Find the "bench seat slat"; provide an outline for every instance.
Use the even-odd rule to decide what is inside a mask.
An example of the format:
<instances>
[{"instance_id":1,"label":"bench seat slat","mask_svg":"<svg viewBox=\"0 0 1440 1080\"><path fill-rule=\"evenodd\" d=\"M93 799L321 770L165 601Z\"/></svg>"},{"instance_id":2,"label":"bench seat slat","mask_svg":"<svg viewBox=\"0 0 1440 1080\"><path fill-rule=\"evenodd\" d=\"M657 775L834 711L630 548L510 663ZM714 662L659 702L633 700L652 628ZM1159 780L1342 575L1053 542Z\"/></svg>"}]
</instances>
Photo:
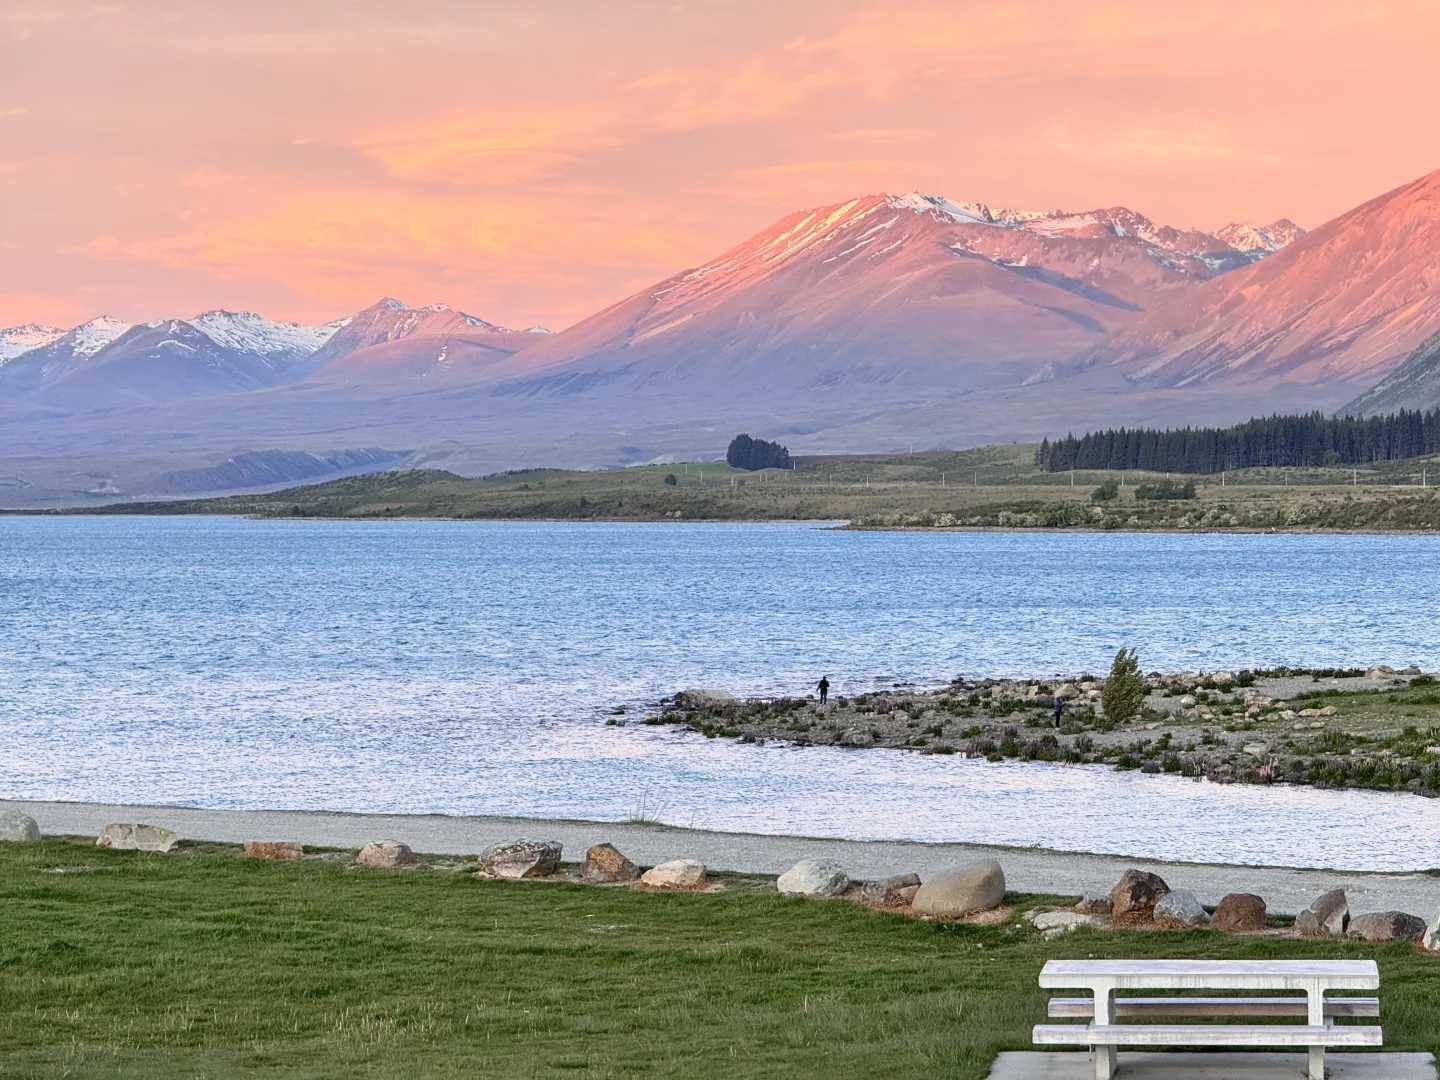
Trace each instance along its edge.
<instances>
[{"instance_id":1,"label":"bench seat slat","mask_svg":"<svg viewBox=\"0 0 1440 1080\"><path fill-rule=\"evenodd\" d=\"M1191 997L1148 997L1144 998L1117 998L1114 1007L1116 1017L1181 1016L1308 1016L1308 1003L1305 997L1225 997L1213 998ZM1379 1017L1379 998L1362 997L1358 998L1325 998L1324 1012L1327 1017ZM1093 1017L1095 1000L1091 997L1076 998L1051 998L1047 1014L1052 1017Z\"/></svg>"},{"instance_id":2,"label":"bench seat slat","mask_svg":"<svg viewBox=\"0 0 1440 1080\"><path fill-rule=\"evenodd\" d=\"M1349 1046L1382 1044L1382 1028L1375 1026L1238 1025L1156 1025L1036 1025L1033 1030L1033 1043L1045 1045L1159 1045L1189 1046L1212 1045L1275 1046Z\"/></svg>"}]
</instances>

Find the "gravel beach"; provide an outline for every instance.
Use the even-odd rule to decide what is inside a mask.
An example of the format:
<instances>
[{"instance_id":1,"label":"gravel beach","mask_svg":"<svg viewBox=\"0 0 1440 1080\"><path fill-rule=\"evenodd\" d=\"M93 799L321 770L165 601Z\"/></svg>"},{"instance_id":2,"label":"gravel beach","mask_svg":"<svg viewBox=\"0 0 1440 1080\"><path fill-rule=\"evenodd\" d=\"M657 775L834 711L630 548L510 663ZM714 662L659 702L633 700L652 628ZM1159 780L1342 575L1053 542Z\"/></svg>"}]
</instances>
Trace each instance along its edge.
<instances>
[{"instance_id":1,"label":"gravel beach","mask_svg":"<svg viewBox=\"0 0 1440 1080\"><path fill-rule=\"evenodd\" d=\"M696 858L715 869L777 875L802 859L834 859L855 878L870 879L914 871L924 879L972 860L995 857L1003 863L1009 888L1017 891L1069 895L1108 891L1128 867L1158 872L1172 887L1191 889L1204 903L1214 904L1229 891L1262 894L1273 913L1297 914L1323 891L1344 887L1352 912L1398 909L1429 918L1440 904L1440 877L1424 874L1367 873L1212 864L1170 863L1031 848L1018 849L956 843L939 844L898 841L857 841L713 832L654 825L586 822L491 816L377 815L324 812L215 810L156 806L47 802L0 802L0 809L13 808L34 817L45 835L95 835L109 822L137 822L167 826L182 838L240 843L246 840L295 840L307 845L358 848L370 841L393 837L418 851L435 854L476 854L490 844L527 836L561 841L567 861L581 861L588 846L609 841L642 866L680 857Z\"/></svg>"}]
</instances>

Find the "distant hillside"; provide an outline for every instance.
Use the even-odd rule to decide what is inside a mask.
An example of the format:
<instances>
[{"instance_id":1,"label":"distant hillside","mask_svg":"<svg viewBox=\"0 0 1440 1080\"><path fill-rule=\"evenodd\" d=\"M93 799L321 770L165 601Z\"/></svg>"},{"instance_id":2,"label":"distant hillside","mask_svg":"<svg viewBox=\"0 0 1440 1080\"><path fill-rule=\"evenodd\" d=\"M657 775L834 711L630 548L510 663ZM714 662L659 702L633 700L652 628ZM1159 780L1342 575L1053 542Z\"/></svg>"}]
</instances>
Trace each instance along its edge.
<instances>
[{"instance_id":1,"label":"distant hillside","mask_svg":"<svg viewBox=\"0 0 1440 1080\"><path fill-rule=\"evenodd\" d=\"M1440 405L1440 332L1437 332L1416 348L1403 363L1376 385L1340 409L1338 414L1352 416L1374 416L1402 410L1427 410Z\"/></svg>"}]
</instances>

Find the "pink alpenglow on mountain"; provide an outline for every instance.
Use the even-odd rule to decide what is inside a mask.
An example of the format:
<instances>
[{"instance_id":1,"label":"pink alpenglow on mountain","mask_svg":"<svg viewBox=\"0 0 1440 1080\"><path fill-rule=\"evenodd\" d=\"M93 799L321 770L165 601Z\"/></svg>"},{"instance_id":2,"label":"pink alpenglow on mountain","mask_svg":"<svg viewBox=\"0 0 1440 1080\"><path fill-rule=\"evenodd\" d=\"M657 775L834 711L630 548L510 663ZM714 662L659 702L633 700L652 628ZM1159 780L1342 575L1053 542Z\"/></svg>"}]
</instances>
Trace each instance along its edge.
<instances>
[{"instance_id":1,"label":"pink alpenglow on mountain","mask_svg":"<svg viewBox=\"0 0 1440 1080\"><path fill-rule=\"evenodd\" d=\"M1262 257L1277 251L1305 235L1305 230L1287 218L1282 218L1265 226L1242 223L1233 223L1216 230L1215 235L1236 249L1247 254Z\"/></svg>"},{"instance_id":2,"label":"pink alpenglow on mountain","mask_svg":"<svg viewBox=\"0 0 1440 1080\"><path fill-rule=\"evenodd\" d=\"M874 195L792 214L705 265L677 274L543 341L496 368L494 378L529 379L525 392L566 392L611 382L650 386L702 377L772 380L819 389L907 382L980 388L1018 384L1046 362L1075 356L1169 297L1250 262L1250 257L1209 233L1165 227L1122 207L1080 213L1008 210L913 193L900 196Z\"/></svg>"},{"instance_id":3,"label":"pink alpenglow on mountain","mask_svg":"<svg viewBox=\"0 0 1440 1080\"><path fill-rule=\"evenodd\" d=\"M1440 177L1440 170L1386 193L1326 223L1254 265L1203 284L1141 318L1092 353L1091 360L1120 368L1131 381L1152 386L1188 387L1202 384L1262 387L1286 383L1306 385L1351 384L1361 388L1375 383L1440 326Z\"/></svg>"}]
</instances>

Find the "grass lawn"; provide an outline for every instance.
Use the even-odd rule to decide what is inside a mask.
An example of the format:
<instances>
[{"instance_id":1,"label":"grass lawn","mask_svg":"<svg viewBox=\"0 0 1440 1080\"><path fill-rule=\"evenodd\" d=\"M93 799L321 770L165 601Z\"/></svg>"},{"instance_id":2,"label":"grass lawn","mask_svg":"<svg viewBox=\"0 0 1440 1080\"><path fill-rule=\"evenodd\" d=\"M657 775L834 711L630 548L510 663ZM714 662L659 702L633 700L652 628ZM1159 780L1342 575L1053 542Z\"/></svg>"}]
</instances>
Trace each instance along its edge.
<instances>
[{"instance_id":1,"label":"grass lawn","mask_svg":"<svg viewBox=\"0 0 1440 1080\"><path fill-rule=\"evenodd\" d=\"M0 844L0 1077L631 1077L984 1076L996 1050L1029 1047L1029 1028L1045 1016L1036 976L1045 959L1064 956L1375 957L1382 970L1382 1019L1389 1049L1440 1050L1440 960L1417 957L1410 947L1232 937L1213 932L1096 934L1084 931L1047 943L1018 922L987 928L921 922L836 901L805 901L757 892L757 880L734 878L726 895L658 895L562 884L485 882L452 870L372 871L319 860L285 864L241 859L233 846L193 845L167 856L96 850L86 842L49 840L36 845ZM1021 911L1041 898L1011 897ZM54 874L57 866L97 869Z\"/></svg>"}]
</instances>

